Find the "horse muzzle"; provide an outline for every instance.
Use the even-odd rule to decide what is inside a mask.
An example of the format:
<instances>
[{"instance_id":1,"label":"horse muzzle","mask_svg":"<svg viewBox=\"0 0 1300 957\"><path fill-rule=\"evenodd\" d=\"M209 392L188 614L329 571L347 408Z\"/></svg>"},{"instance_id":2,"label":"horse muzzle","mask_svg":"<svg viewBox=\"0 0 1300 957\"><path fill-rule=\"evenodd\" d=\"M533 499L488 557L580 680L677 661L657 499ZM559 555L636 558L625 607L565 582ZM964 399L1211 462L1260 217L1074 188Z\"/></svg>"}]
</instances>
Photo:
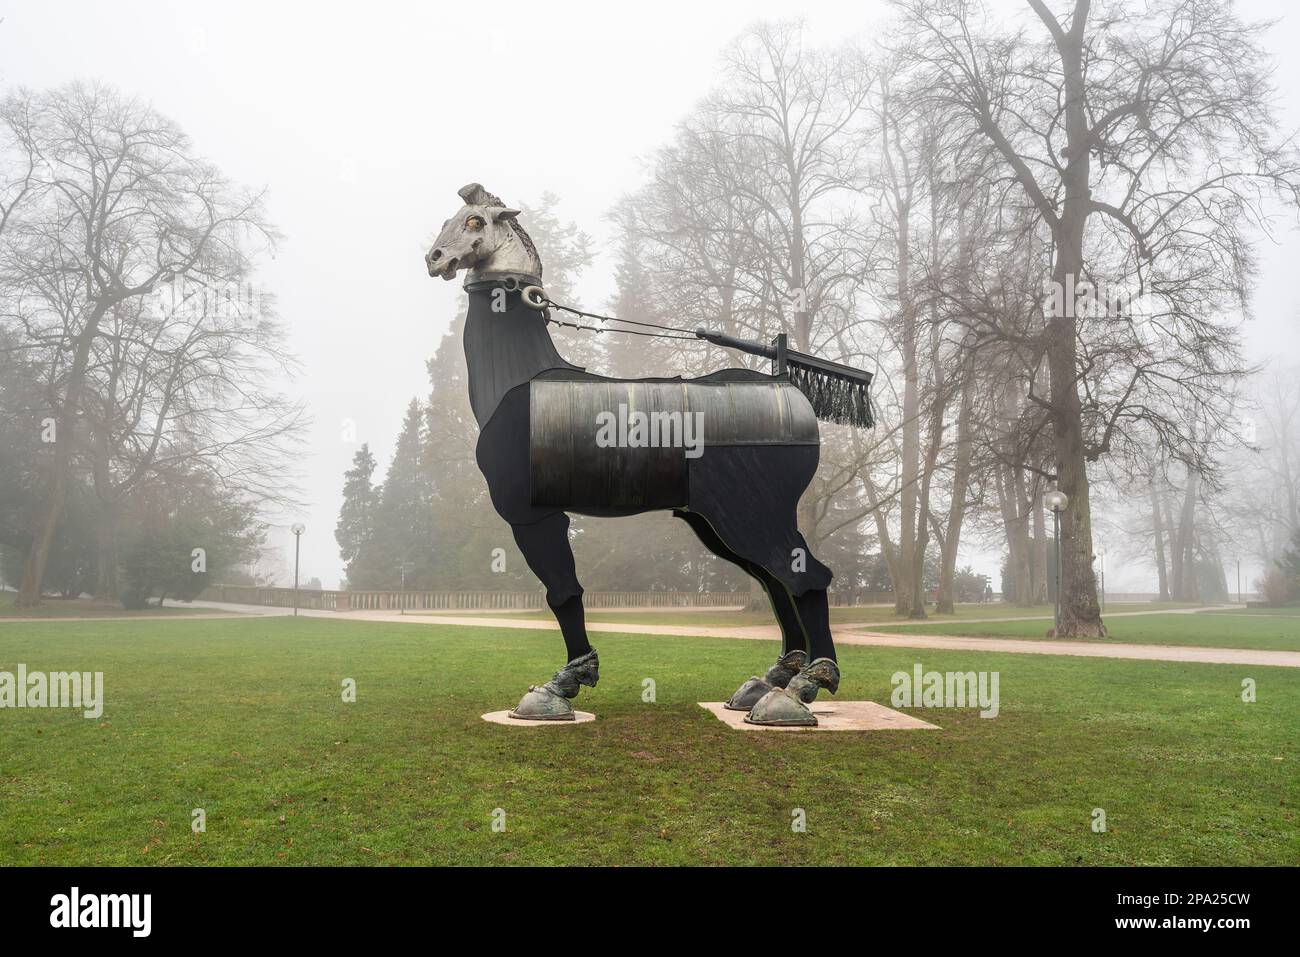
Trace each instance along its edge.
<instances>
[{"instance_id":1,"label":"horse muzzle","mask_svg":"<svg viewBox=\"0 0 1300 957\"><path fill-rule=\"evenodd\" d=\"M446 257L442 255L440 250L433 250L425 258L428 273L430 277L441 277L447 281L453 280L460 264L460 257Z\"/></svg>"}]
</instances>

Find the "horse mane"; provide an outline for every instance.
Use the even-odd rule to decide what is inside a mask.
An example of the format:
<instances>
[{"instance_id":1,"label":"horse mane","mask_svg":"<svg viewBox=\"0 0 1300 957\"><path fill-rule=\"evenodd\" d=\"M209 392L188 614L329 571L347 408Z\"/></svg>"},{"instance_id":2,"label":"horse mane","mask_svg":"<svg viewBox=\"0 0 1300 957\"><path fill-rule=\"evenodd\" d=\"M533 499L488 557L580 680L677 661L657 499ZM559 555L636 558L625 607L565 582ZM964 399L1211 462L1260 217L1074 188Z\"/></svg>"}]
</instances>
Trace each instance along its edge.
<instances>
[{"instance_id":1,"label":"horse mane","mask_svg":"<svg viewBox=\"0 0 1300 957\"><path fill-rule=\"evenodd\" d=\"M459 190L458 194L467 204L489 207L506 207L504 201L494 194L486 190L481 184L471 183ZM542 264L539 253L533 241L527 232L516 218L506 221L527 252L538 263L538 278L541 278Z\"/></svg>"},{"instance_id":2,"label":"horse mane","mask_svg":"<svg viewBox=\"0 0 1300 957\"><path fill-rule=\"evenodd\" d=\"M508 223L528 253L538 264L538 279L542 278L542 263L534 243L524 228L518 223L517 219L510 219Z\"/></svg>"}]
</instances>

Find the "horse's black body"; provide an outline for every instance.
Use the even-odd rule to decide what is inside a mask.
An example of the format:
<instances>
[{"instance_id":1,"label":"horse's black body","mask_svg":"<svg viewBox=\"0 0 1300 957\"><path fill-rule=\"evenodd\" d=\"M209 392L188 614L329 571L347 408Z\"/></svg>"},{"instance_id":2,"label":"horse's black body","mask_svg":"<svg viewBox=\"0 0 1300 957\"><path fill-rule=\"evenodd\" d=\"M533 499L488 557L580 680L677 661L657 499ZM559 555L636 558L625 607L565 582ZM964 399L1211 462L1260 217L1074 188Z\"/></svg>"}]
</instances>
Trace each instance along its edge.
<instances>
[{"instance_id":1,"label":"horse's black body","mask_svg":"<svg viewBox=\"0 0 1300 957\"><path fill-rule=\"evenodd\" d=\"M476 456L497 512L509 523L525 559L546 588L547 601L560 623L571 661L588 650L579 583L568 538L568 512L615 517L666 507L689 524L707 548L759 580L770 598L783 634L783 652L803 648L811 658L835 658L829 627L826 591L833 574L810 554L796 523L797 501L815 473L819 455L815 423L805 399L781 378L735 368L685 383L714 386L735 385L736 389L695 390L694 396L730 396L728 403L706 414L702 455L687 459L682 449L656 450L648 464L635 465L636 475L613 474L603 494L587 483L576 501L561 501L554 489L567 487L555 461L542 461L530 400L538 382L618 383L568 363L555 350L541 313L523 304L520 293L488 283L471 287L464 338L472 409L481 429ZM636 380L669 384L665 389L640 388L640 395L681 395L683 379ZM760 437L754 423L770 413L775 401L780 427ZM576 423L573 444L594 442L595 422ZM603 469L627 469L629 453L608 450ZM633 481L642 483L631 499L617 487ZM504 293L504 311L492 309Z\"/></svg>"}]
</instances>

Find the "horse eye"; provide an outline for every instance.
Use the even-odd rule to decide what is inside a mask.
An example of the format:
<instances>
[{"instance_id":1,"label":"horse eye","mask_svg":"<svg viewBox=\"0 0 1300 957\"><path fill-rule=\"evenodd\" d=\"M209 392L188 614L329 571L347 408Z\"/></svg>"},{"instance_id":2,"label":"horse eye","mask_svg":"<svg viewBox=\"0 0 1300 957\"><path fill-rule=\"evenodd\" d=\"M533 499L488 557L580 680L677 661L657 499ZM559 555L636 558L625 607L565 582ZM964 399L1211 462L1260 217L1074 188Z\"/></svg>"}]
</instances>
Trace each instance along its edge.
<instances>
[{"instance_id":1,"label":"horse eye","mask_svg":"<svg viewBox=\"0 0 1300 957\"><path fill-rule=\"evenodd\" d=\"M484 226L484 220L480 217L476 216L472 216L467 219L465 224L466 228L473 230L481 230Z\"/></svg>"}]
</instances>

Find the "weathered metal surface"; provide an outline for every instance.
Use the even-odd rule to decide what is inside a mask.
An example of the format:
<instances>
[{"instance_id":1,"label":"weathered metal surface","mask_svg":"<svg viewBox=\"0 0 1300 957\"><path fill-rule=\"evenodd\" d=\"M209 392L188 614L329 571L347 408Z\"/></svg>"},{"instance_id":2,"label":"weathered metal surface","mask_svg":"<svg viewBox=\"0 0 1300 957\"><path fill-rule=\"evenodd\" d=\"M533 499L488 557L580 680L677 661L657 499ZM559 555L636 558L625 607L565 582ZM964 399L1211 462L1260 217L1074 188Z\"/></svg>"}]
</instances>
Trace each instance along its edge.
<instances>
[{"instance_id":1,"label":"weathered metal surface","mask_svg":"<svg viewBox=\"0 0 1300 957\"><path fill-rule=\"evenodd\" d=\"M534 687L524 694L516 707L508 712L509 718L525 720L571 721L575 719L574 709L567 699L552 692L544 686L540 688Z\"/></svg>"},{"instance_id":2,"label":"weathered metal surface","mask_svg":"<svg viewBox=\"0 0 1300 957\"><path fill-rule=\"evenodd\" d=\"M511 718L523 720L575 720L575 713L569 701L577 696L582 686L596 687L599 676L599 660L595 648L569 662L555 674L551 681L540 687L534 686L523 696L518 706L508 713Z\"/></svg>"},{"instance_id":3,"label":"weathered metal surface","mask_svg":"<svg viewBox=\"0 0 1300 957\"><path fill-rule=\"evenodd\" d=\"M519 210L507 207L502 200L476 183L470 183L457 192L465 205L446 222L425 258L428 275L451 281L461 269L467 270L467 282L498 274L513 274L533 284L541 284L542 264L532 240L517 220Z\"/></svg>"},{"instance_id":4,"label":"weathered metal surface","mask_svg":"<svg viewBox=\"0 0 1300 957\"><path fill-rule=\"evenodd\" d=\"M769 445L818 445L817 423L808 400L788 382L777 380L740 382L571 380L543 379L530 382L529 455L532 505L545 506L633 508L670 508L688 505L688 469L691 459L708 456L710 447Z\"/></svg>"},{"instance_id":5,"label":"weathered metal surface","mask_svg":"<svg viewBox=\"0 0 1300 957\"><path fill-rule=\"evenodd\" d=\"M839 690L840 674L836 661L826 658L819 658L808 664L792 678L785 689L773 689L756 702L745 720L752 724L778 727L793 726L798 727L817 726L817 719L808 706L815 700L820 689L826 689L833 695Z\"/></svg>"},{"instance_id":6,"label":"weathered metal surface","mask_svg":"<svg viewBox=\"0 0 1300 957\"><path fill-rule=\"evenodd\" d=\"M724 705L727 710L742 710L747 712L770 691L788 686L791 681L808 664L807 653L801 649L793 649L779 657L774 665L768 669L763 677L753 676L743 683Z\"/></svg>"},{"instance_id":7,"label":"weathered metal surface","mask_svg":"<svg viewBox=\"0 0 1300 957\"><path fill-rule=\"evenodd\" d=\"M786 689L772 689L755 703L744 720L751 724L776 727L815 727L818 723L817 718L806 705Z\"/></svg>"}]
</instances>

